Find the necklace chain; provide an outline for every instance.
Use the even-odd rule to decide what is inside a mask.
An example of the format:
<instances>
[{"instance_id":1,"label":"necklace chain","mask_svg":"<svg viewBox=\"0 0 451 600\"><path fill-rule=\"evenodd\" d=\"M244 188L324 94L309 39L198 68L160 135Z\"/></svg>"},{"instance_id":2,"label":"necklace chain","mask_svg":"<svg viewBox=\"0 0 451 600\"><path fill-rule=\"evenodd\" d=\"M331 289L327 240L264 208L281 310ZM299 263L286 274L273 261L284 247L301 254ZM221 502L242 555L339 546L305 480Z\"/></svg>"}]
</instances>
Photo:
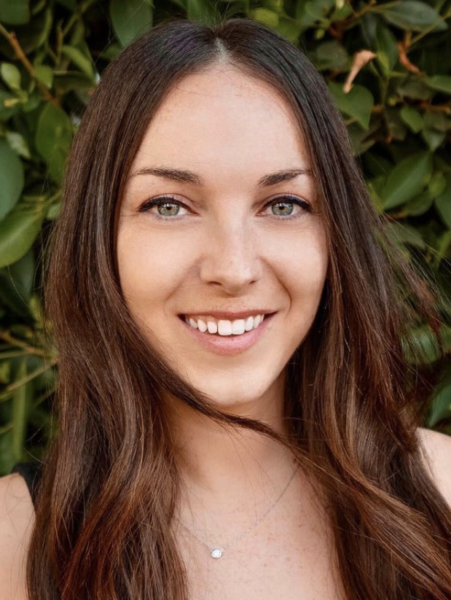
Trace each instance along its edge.
<instances>
[{"instance_id":1,"label":"necklace chain","mask_svg":"<svg viewBox=\"0 0 451 600\"><path fill-rule=\"evenodd\" d=\"M208 549L212 558L218 559L222 557L225 551L239 542L239 541L256 528L275 507L287 490L294 478L297 471L298 471L299 465L297 465L292 474L288 482L280 494L274 502L263 515L258 518L253 524L226 545L220 546L212 546L203 539L199 537L196 533L189 528L176 516L175 517L182 527L198 541Z\"/></svg>"}]
</instances>

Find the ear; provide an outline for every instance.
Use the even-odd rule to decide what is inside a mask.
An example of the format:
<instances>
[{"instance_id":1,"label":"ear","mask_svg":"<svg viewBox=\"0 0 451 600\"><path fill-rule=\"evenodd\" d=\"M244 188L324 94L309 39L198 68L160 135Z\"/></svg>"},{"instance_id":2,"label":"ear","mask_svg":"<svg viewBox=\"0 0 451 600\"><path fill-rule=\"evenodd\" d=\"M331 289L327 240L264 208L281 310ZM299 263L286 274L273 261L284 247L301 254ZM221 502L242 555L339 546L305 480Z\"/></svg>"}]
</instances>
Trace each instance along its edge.
<instances>
[{"instance_id":1,"label":"ear","mask_svg":"<svg viewBox=\"0 0 451 600\"><path fill-rule=\"evenodd\" d=\"M433 479L445 500L446 500L451 509L451 437L445 434L422 428L418 428L417 433L423 455L425 459L425 463L432 476Z\"/></svg>"}]
</instances>

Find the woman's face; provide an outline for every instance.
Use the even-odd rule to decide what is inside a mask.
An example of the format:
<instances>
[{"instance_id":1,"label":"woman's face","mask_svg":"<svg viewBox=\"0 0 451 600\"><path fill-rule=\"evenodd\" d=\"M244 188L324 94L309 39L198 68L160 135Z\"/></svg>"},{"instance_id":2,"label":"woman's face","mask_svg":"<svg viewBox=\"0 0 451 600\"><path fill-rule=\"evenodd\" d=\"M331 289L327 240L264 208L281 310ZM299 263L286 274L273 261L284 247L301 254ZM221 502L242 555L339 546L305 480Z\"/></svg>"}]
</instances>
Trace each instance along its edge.
<instances>
[{"instance_id":1,"label":"woman's face","mask_svg":"<svg viewBox=\"0 0 451 600\"><path fill-rule=\"evenodd\" d=\"M271 401L282 396L284 369L289 359L308 333L316 314L325 280L328 261L325 230L317 209L315 181L310 173L268 178L279 171L309 171L311 164L288 104L270 86L247 76L230 66L216 66L179 82L164 101L148 128L132 166L121 206L117 248L121 286L131 314L148 339L181 375L223 409L253 406L256 401ZM223 336L206 332L191 328L179 315L194 315L214 331L213 323L219 323L219 333L229 333L229 319L208 319L213 311L246 312L255 310L275 313L255 329L240 335ZM235 324L236 333L251 326L250 318ZM149 206L149 200L165 197L162 206ZM174 172L191 172L189 176Z\"/></svg>"}]
</instances>

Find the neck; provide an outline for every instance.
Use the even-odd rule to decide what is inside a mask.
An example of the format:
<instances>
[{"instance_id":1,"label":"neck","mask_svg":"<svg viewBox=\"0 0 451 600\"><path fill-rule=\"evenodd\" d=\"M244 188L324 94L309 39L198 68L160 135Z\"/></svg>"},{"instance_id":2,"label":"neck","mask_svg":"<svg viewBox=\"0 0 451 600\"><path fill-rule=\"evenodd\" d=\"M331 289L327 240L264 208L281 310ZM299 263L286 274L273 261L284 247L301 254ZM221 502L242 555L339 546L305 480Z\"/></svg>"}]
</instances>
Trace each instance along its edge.
<instances>
[{"instance_id":1,"label":"neck","mask_svg":"<svg viewBox=\"0 0 451 600\"><path fill-rule=\"evenodd\" d=\"M188 496L200 499L205 507L209 505L219 510L221 506L230 506L235 503L242 505L246 504L246 499L252 498L254 502L263 502L280 490L293 472L294 464L291 453L278 442L251 430L237 427L226 427L199 413L180 401L174 400L171 404L170 417L176 456L182 479L182 487ZM223 412L255 419L263 422L279 433L285 433L283 409L283 393L277 390L244 405L235 402L234 407L220 407Z\"/></svg>"}]
</instances>

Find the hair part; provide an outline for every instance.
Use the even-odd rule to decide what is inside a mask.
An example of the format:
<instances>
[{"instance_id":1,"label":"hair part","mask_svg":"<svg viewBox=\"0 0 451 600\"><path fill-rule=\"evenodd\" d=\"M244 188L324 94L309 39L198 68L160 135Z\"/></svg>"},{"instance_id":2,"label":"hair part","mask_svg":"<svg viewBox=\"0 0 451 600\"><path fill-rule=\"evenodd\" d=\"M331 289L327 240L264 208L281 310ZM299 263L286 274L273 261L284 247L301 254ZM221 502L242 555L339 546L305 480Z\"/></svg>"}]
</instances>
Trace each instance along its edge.
<instances>
[{"instance_id":1,"label":"hair part","mask_svg":"<svg viewBox=\"0 0 451 600\"><path fill-rule=\"evenodd\" d=\"M123 51L105 70L75 136L67 166L62 209L51 239L46 275L44 305L59 353L59 387L54 411L59 430L47 453L26 568L29 600L121 599L143 598L187 600L187 578L170 525L181 485L162 397L168 394L226 427L244 427L277 440L291 450L324 496L334 536L340 577L348 600L445 600L451 597L451 514L422 463L415 431L423 419L433 384L405 359L403 345L408 325L417 319L439 322L430 302L432 292L386 237L383 217L377 215L352 152L346 128L323 79L301 50L273 30L250 19L234 18L210 25L179 19L162 22ZM132 318L120 288L116 250L118 213L127 175L148 125L173 86L184 77L219 64L229 64L270 85L288 101L309 151L327 236L330 261L322 302L308 335L286 365L285 413L290 433L283 437L259 421L223 414L172 369L155 343L150 345Z\"/></svg>"}]
</instances>

